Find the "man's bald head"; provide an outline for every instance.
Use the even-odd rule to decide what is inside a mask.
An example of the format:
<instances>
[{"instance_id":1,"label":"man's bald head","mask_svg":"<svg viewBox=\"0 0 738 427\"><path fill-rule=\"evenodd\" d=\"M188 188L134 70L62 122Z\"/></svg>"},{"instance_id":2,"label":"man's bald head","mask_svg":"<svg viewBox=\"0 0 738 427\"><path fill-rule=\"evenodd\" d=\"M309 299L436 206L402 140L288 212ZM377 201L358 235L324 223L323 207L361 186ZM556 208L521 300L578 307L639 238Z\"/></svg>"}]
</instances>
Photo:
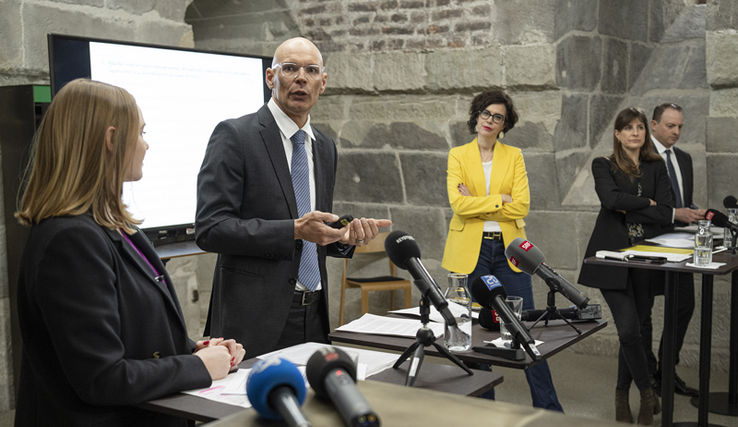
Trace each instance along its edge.
<instances>
[{"instance_id":1,"label":"man's bald head","mask_svg":"<svg viewBox=\"0 0 738 427\"><path fill-rule=\"evenodd\" d=\"M271 68L266 70L266 84L272 91L272 98L279 108L284 112L301 128L306 122L311 109L316 103L320 94L324 92L327 82L327 75L323 66L323 59L317 47L310 40L300 37L287 40L280 45L275 52Z\"/></svg>"},{"instance_id":2,"label":"man's bald head","mask_svg":"<svg viewBox=\"0 0 738 427\"><path fill-rule=\"evenodd\" d=\"M273 57L272 66L273 67L277 64L283 61L283 58L291 53L297 52L304 53L310 52L318 58L319 62L317 65L323 66L323 59L321 54L317 47L308 39L301 37L295 37L284 42L277 48Z\"/></svg>"}]
</instances>

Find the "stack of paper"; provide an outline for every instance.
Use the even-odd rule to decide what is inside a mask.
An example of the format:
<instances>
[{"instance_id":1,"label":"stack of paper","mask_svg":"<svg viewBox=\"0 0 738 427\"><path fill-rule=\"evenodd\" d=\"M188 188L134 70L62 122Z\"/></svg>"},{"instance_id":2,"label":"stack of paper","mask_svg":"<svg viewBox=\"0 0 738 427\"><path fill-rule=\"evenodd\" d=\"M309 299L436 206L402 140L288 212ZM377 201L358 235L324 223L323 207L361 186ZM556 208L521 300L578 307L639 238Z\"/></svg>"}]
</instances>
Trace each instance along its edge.
<instances>
[{"instance_id":1,"label":"stack of paper","mask_svg":"<svg viewBox=\"0 0 738 427\"><path fill-rule=\"evenodd\" d=\"M393 365L399 355L389 353L362 349L338 346L332 346L338 348L344 351L356 361L360 370L364 371L366 375L357 375L357 379L362 380L365 378L383 371ZM319 349L328 346L326 344L310 342L297 345L258 356L257 359L264 359L272 357L277 357L285 359L299 366L306 365L310 357Z\"/></svg>"},{"instance_id":2,"label":"stack of paper","mask_svg":"<svg viewBox=\"0 0 738 427\"><path fill-rule=\"evenodd\" d=\"M410 307L412 308L401 309L389 311L389 313L398 314L409 315L414 316L419 318L420 314L419 307ZM434 306L430 306L430 312L429 319L434 322L440 323L444 323L444 320L440 313L436 310ZM479 318L479 312L477 311L472 311L472 318ZM454 304L455 308L459 305ZM452 304L449 304L450 309ZM472 307L473 310L476 308ZM456 313L453 314L456 315Z\"/></svg>"},{"instance_id":3,"label":"stack of paper","mask_svg":"<svg viewBox=\"0 0 738 427\"><path fill-rule=\"evenodd\" d=\"M395 336L415 338L418 329L422 326L418 320L402 319L374 315L367 313L362 317L342 326L338 327L335 331L360 333L369 334ZM428 327L432 330L436 337L443 336L444 330L444 324L440 323L429 323Z\"/></svg>"},{"instance_id":4,"label":"stack of paper","mask_svg":"<svg viewBox=\"0 0 738 427\"><path fill-rule=\"evenodd\" d=\"M234 373L230 374L224 379L213 382L210 387L182 392L184 393L232 405L248 408L252 407L246 395L246 384L251 369L240 369ZM367 377L381 372L393 365L399 356L395 354L369 350L337 346L333 347L342 349L357 362L357 380L363 380ZM327 344L309 342L262 355L256 358L263 359L274 357L283 358L297 365L305 380L308 385L305 370L305 366L310 358L318 349L328 346Z\"/></svg>"}]
</instances>

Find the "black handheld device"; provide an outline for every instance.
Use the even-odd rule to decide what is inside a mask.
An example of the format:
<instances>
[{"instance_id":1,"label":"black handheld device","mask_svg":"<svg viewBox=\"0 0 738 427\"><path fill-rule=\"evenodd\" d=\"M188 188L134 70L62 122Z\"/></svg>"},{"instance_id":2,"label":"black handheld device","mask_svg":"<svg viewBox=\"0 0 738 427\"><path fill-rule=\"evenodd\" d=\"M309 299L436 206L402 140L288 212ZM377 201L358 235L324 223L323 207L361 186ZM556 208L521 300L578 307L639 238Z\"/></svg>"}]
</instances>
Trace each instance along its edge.
<instances>
[{"instance_id":1,"label":"black handheld device","mask_svg":"<svg viewBox=\"0 0 738 427\"><path fill-rule=\"evenodd\" d=\"M351 215L342 215L338 220L334 222L327 223L325 224L333 228L339 229L350 224L354 219L355 218Z\"/></svg>"}]
</instances>

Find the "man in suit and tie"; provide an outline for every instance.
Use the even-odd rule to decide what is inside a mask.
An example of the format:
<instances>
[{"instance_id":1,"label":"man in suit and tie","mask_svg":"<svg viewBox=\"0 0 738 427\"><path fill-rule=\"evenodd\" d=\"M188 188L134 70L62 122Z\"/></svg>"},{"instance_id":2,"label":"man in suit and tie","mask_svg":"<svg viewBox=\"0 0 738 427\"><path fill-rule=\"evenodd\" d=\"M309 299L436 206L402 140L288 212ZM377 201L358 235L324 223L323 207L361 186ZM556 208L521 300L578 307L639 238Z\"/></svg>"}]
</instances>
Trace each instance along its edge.
<instances>
[{"instance_id":1,"label":"man in suit and tie","mask_svg":"<svg viewBox=\"0 0 738 427\"><path fill-rule=\"evenodd\" d=\"M665 160L673 192L674 204L673 222L675 226L684 226L704 218L705 210L694 205L692 200L693 186L693 169L691 156L675 146L680 137L683 125L682 107L672 103L666 103L655 107L651 123L652 130L651 137L657 151ZM677 293L678 303L677 324L676 363L679 363L679 355L695 307L694 282L692 273L679 273ZM663 336L660 343L658 353L658 363L652 349L652 327L650 315L642 325L642 341L646 347L650 373L654 374L655 384L654 389L661 394L661 367ZM686 396L697 396L699 391L686 385L682 379L675 375L675 392ZM654 286L654 295L663 294L663 279L659 285Z\"/></svg>"},{"instance_id":2,"label":"man in suit and tie","mask_svg":"<svg viewBox=\"0 0 738 427\"><path fill-rule=\"evenodd\" d=\"M247 358L303 342L326 342L329 330L326 256L350 257L356 245L366 244L378 234L378 227L391 226L391 221L361 218L340 229L331 228L325 222L335 222L339 217L331 213L337 161L337 151L333 141L310 125L310 111L326 88L327 78L321 54L314 44L302 37L285 41L276 49L272 65L266 72L266 84L273 91L270 101L255 113L221 122L211 136L198 178L198 196L196 220L196 242L203 250L218 253L205 335L231 337L244 344Z\"/></svg>"}]
</instances>

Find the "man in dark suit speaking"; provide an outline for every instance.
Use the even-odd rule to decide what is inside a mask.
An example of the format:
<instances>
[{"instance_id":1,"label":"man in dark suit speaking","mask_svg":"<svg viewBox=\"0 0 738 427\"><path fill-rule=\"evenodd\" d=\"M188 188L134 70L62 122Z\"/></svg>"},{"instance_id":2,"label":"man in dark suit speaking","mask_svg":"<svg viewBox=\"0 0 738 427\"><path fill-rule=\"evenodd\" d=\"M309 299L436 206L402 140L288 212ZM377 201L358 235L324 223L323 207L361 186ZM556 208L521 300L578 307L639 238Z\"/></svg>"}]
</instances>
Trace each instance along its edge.
<instances>
[{"instance_id":1,"label":"man in dark suit speaking","mask_svg":"<svg viewBox=\"0 0 738 427\"><path fill-rule=\"evenodd\" d=\"M667 170L672 186L674 201L673 223L677 226L684 226L704 218L705 212L693 204L693 168L691 156L675 146L680 137L683 125L682 108L675 104L667 103L655 107L651 123L652 131L652 139L655 147L667 164ZM676 362L679 363L679 355L695 306L694 281L692 273L679 273L677 293L678 302L677 323ZM642 335L649 363L649 369L654 376L656 382L654 388L660 395L661 389L661 375L660 362L662 358L663 336L658 350L659 360L657 361L651 348L652 330L650 315L642 326ZM675 375L675 393L691 396L697 396L698 390L687 386L682 379ZM663 280L654 290L654 294L663 294Z\"/></svg>"},{"instance_id":2,"label":"man in dark suit speaking","mask_svg":"<svg viewBox=\"0 0 738 427\"><path fill-rule=\"evenodd\" d=\"M310 111L326 88L327 78L321 54L313 43L303 38L293 38L277 47L272 65L266 72L266 83L273 93L270 101L255 113L221 122L211 136L198 178L198 195L196 221L196 242L204 250L218 253L205 335L233 337L244 345L247 358L303 342L326 342L329 330L326 256L351 257L355 245L367 244L378 232L378 228L391 225L390 221L361 218L340 229L331 228L324 223L336 221L339 217L331 213L337 161L336 147L331 139L310 126Z\"/></svg>"}]
</instances>

